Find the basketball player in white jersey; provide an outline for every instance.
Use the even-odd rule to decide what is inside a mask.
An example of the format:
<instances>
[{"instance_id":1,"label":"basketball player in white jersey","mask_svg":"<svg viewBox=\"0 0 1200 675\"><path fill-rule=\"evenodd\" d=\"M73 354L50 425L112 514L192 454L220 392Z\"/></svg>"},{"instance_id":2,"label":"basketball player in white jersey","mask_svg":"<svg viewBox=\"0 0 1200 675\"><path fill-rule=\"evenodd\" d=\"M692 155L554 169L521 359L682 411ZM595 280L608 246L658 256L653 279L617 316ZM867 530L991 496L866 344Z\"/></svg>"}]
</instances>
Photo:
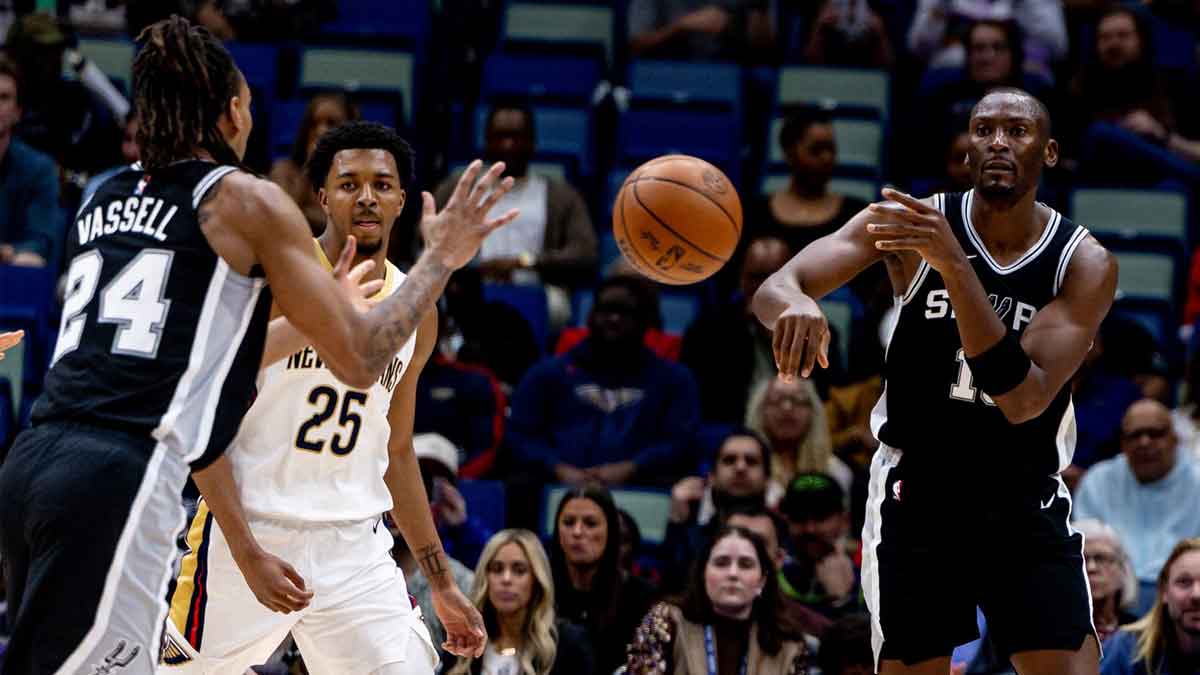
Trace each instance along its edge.
<instances>
[{"instance_id":1,"label":"basketball player in white jersey","mask_svg":"<svg viewBox=\"0 0 1200 675\"><path fill-rule=\"evenodd\" d=\"M291 631L311 673L326 674L432 673L438 659L422 618L408 594L403 575L390 556L392 539L380 515L389 510L434 587L434 605L449 635L443 647L454 654L481 656L487 635L480 614L458 590L445 564L411 443L417 377L437 342L437 311L427 313L418 330L369 389L354 389L337 380L304 336L281 317L271 320L256 398L227 454L195 478L203 498L187 535L188 547L173 594L159 673L242 675L248 667L264 662ZM319 257L331 270L350 234L358 241L354 263L371 279L363 286L377 301L396 291L405 276L385 258L392 225L401 212L412 179L413 151L394 131L380 124L363 122L344 125L325 134L314 149L307 171L327 215L326 231L313 243ZM425 204L425 218L433 217L432 204Z\"/></svg>"}]
</instances>

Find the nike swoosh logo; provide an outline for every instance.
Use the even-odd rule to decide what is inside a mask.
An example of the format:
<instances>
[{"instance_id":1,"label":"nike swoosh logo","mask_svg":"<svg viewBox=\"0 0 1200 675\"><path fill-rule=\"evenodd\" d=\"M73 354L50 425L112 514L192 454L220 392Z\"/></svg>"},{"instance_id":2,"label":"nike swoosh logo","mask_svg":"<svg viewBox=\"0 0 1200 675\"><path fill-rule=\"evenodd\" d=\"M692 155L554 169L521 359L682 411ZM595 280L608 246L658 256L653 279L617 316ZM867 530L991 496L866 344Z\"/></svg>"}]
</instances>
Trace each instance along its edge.
<instances>
[{"instance_id":1,"label":"nike swoosh logo","mask_svg":"<svg viewBox=\"0 0 1200 675\"><path fill-rule=\"evenodd\" d=\"M1054 500L1056 495L1052 494L1045 503L1041 503L1041 507L1043 510L1048 509Z\"/></svg>"},{"instance_id":2,"label":"nike swoosh logo","mask_svg":"<svg viewBox=\"0 0 1200 675\"><path fill-rule=\"evenodd\" d=\"M973 259L979 257L976 255L967 255L966 258L969 259Z\"/></svg>"}]
</instances>

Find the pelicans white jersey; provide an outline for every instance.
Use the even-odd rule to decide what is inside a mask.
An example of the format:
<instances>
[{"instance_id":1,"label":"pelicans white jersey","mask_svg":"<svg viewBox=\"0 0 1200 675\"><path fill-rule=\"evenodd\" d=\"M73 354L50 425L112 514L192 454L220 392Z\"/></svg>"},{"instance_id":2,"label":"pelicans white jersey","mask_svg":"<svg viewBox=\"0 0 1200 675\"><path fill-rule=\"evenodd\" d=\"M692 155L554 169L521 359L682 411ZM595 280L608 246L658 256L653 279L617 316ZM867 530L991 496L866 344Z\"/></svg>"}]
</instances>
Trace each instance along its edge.
<instances>
[{"instance_id":1,"label":"pelicans white jersey","mask_svg":"<svg viewBox=\"0 0 1200 675\"><path fill-rule=\"evenodd\" d=\"M368 390L353 389L337 379L311 345L259 371L256 396L228 452L245 511L250 517L307 522L355 521L378 516L392 507L392 499L382 477L388 465L389 411L393 392L414 355L416 337L414 333ZM406 276L387 261L384 286L376 297L381 298L395 292ZM319 244L315 245L320 261L333 269Z\"/></svg>"}]
</instances>

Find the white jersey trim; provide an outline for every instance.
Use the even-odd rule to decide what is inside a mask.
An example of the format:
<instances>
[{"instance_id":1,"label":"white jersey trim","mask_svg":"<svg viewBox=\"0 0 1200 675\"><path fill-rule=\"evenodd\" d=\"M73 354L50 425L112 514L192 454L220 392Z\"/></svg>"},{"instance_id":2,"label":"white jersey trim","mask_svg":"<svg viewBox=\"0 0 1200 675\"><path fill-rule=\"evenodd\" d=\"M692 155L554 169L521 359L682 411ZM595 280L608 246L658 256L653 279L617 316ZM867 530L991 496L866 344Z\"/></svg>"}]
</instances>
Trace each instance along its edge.
<instances>
[{"instance_id":1,"label":"white jersey trim","mask_svg":"<svg viewBox=\"0 0 1200 675\"><path fill-rule=\"evenodd\" d=\"M202 178L193 190L193 208L197 208L207 192L222 178L230 173L238 170L238 167L228 166L219 166L211 171Z\"/></svg>"},{"instance_id":2,"label":"white jersey trim","mask_svg":"<svg viewBox=\"0 0 1200 675\"><path fill-rule=\"evenodd\" d=\"M902 452L882 443L876 451L871 464L866 512L862 534L863 544L862 585L870 618L871 634L871 643L876 671L878 671L885 638L881 621L881 600L878 549L882 539L882 508L887 496L887 483L890 472L899 464Z\"/></svg>"},{"instance_id":3,"label":"white jersey trim","mask_svg":"<svg viewBox=\"0 0 1200 675\"><path fill-rule=\"evenodd\" d=\"M996 274L1006 275L1018 270L1032 261L1043 251L1048 247L1062 219L1062 214L1051 208L1051 215L1038 241L1015 261L1009 265L1005 266L998 264L991 255L974 226L970 214L974 196L974 190L970 190L963 195L961 202L961 215L967 235L981 257Z\"/></svg>"},{"instance_id":4,"label":"white jersey trim","mask_svg":"<svg viewBox=\"0 0 1200 675\"><path fill-rule=\"evenodd\" d=\"M1082 226L1077 225L1077 229L1072 234L1067 244L1061 252L1055 275L1053 287L1053 295L1057 296L1060 289L1065 278L1066 271L1077 247L1087 235L1088 231Z\"/></svg>"}]
</instances>

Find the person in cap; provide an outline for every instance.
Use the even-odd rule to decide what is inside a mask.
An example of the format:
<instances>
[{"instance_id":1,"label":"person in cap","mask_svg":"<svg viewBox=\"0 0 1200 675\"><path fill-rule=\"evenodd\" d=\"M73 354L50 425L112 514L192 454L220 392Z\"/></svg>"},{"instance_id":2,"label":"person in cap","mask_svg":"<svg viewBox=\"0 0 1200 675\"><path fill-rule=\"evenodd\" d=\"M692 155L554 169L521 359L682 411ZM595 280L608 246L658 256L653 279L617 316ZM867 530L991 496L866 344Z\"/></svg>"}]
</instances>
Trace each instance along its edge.
<instances>
[{"instance_id":1,"label":"person in cap","mask_svg":"<svg viewBox=\"0 0 1200 675\"><path fill-rule=\"evenodd\" d=\"M858 545L848 540L850 519L843 490L834 479L824 473L803 473L793 477L779 509L787 520L791 542L792 559L784 566L780 587L785 596L798 601L830 618L837 618L847 613L861 609L860 557L856 550Z\"/></svg>"}]
</instances>

